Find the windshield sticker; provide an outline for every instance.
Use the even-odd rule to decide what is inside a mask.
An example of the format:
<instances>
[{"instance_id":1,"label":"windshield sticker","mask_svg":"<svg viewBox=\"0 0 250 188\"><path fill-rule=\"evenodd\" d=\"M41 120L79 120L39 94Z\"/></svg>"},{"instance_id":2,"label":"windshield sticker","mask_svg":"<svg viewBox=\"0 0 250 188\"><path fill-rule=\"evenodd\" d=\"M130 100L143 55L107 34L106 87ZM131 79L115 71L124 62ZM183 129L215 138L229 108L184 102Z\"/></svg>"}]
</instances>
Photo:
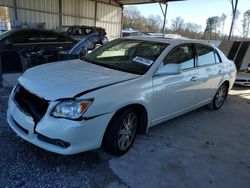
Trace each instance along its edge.
<instances>
[{"instance_id":1,"label":"windshield sticker","mask_svg":"<svg viewBox=\"0 0 250 188\"><path fill-rule=\"evenodd\" d=\"M134 61L138 63L144 64L144 65L148 66L152 65L153 61L145 58L136 56L137 57L133 58L133 62Z\"/></svg>"}]
</instances>

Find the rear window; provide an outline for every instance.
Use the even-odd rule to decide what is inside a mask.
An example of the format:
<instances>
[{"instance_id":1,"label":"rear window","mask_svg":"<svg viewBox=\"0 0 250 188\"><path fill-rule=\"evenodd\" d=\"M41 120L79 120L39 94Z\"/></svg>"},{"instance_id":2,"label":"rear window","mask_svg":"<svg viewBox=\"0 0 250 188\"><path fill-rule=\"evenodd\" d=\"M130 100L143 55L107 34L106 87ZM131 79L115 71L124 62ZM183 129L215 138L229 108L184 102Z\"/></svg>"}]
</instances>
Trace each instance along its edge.
<instances>
[{"instance_id":1,"label":"rear window","mask_svg":"<svg viewBox=\"0 0 250 188\"><path fill-rule=\"evenodd\" d=\"M41 42L65 42L65 37L59 34L52 32L42 31L44 32L40 32L40 38Z\"/></svg>"},{"instance_id":2,"label":"rear window","mask_svg":"<svg viewBox=\"0 0 250 188\"><path fill-rule=\"evenodd\" d=\"M12 33L7 37L5 38L10 40L12 41L14 41L12 42L16 44L27 43L35 43L39 42L39 34L37 30L18 30L20 31L16 31Z\"/></svg>"},{"instance_id":3,"label":"rear window","mask_svg":"<svg viewBox=\"0 0 250 188\"><path fill-rule=\"evenodd\" d=\"M62 26L60 27L59 27L55 30L58 32L63 32L64 33L68 31L70 27L68 26Z\"/></svg>"},{"instance_id":4,"label":"rear window","mask_svg":"<svg viewBox=\"0 0 250 188\"><path fill-rule=\"evenodd\" d=\"M198 66L202 66L215 64L215 58L214 49L208 46L202 45L196 45L197 54L198 58Z\"/></svg>"},{"instance_id":5,"label":"rear window","mask_svg":"<svg viewBox=\"0 0 250 188\"><path fill-rule=\"evenodd\" d=\"M106 35L106 31L104 29L100 29L100 35Z\"/></svg>"},{"instance_id":6,"label":"rear window","mask_svg":"<svg viewBox=\"0 0 250 188\"><path fill-rule=\"evenodd\" d=\"M221 61L222 63L221 58L218 52L215 50L215 62L217 63L221 63Z\"/></svg>"}]
</instances>

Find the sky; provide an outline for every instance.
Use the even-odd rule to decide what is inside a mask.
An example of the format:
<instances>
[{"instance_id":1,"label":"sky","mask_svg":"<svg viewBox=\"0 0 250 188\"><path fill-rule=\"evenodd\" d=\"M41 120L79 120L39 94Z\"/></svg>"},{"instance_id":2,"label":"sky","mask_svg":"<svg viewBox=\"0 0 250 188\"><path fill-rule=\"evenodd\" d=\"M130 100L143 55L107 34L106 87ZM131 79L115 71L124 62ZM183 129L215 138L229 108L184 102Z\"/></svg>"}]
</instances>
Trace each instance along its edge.
<instances>
[{"instance_id":1,"label":"sky","mask_svg":"<svg viewBox=\"0 0 250 188\"><path fill-rule=\"evenodd\" d=\"M183 18L185 22L190 22L198 24L202 26L204 31L206 25L206 21L208 17L219 16L223 13L227 15L224 31L225 34L228 34L230 29L232 8L229 0L186 0L188 1L172 2L168 3L167 22L167 27L171 27L171 20L179 16ZM239 0L238 5L238 9L240 12L239 18L236 23L235 27L234 34L238 35L242 35L242 23L243 15L246 10L250 10L250 0ZM131 5L137 7L144 16L155 15L159 15L163 18L162 12L158 3L153 4L137 5ZM130 6L125 6L128 7Z\"/></svg>"}]
</instances>

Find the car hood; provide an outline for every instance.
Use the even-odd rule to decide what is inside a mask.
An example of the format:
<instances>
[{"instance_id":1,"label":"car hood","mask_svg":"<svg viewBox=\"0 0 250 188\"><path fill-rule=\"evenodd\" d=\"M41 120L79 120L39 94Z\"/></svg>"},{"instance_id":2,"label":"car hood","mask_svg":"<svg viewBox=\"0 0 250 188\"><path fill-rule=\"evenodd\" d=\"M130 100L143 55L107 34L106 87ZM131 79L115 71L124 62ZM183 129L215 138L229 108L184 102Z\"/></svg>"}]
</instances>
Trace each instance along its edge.
<instances>
[{"instance_id":1,"label":"car hood","mask_svg":"<svg viewBox=\"0 0 250 188\"><path fill-rule=\"evenodd\" d=\"M80 60L67 60L69 61L64 61L43 65L29 69L18 79L19 83L25 88L32 93L47 100L56 100L62 98L70 98L75 96L80 93L89 91L98 88L125 81L137 78L141 75L132 74L107 68L93 64Z\"/></svg>"}]
</instances>

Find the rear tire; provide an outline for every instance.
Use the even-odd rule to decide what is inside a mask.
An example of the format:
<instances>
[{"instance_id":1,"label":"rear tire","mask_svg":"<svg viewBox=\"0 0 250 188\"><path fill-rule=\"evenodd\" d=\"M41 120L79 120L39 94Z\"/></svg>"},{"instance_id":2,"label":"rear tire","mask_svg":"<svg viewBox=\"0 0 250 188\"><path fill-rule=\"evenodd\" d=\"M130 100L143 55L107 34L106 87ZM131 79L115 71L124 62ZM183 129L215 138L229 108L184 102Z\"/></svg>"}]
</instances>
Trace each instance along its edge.
<instances>
[{"instance_id":1,"label":"rear tire","mask_svg":"<svg viewBox=\"0 0 250 188\"><path fill-rule=\"evenodd\" d=\"M134 109L129 108L117 113L112 119L108 126L103 139L102 148L107 152L111 154L116 156L120 156L126 153L131 147L132 146L135 139L139 123L139 117L137 113Z\"/></svg>"},{"instance_id":2,"label":"rear tire","mask_svg":"<svg viewBox=\"0 0 250 188\"><path fill-rule=\"evenodd\" d=\"M228 85L227 83L223 83L219 88L216 93L213 100L208 106L209 109L213 110L217 110L221 108L223 104L227 97L228 93Z\"/></svg>"}]
</instances>

